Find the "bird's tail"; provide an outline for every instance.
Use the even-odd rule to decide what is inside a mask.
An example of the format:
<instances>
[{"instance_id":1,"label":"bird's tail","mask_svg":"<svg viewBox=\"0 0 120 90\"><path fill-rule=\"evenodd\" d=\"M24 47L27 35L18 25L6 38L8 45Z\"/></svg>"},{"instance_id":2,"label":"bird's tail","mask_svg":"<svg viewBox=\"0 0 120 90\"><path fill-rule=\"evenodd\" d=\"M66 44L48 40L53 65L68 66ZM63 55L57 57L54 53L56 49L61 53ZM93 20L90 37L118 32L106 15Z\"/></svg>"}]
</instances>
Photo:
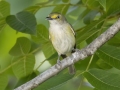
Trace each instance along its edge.
<instances>
[{"instance_id":1,"label":"bird's tail","mask_svg":"<svg viewBox=\"0 0 120 90\"><path fill-rule=\"evenodd\" d=\"M68 68L70 74L75 74L76 71L74 65L70 65Z\"/></svg>"},{"instance_id":2,"label":"bird's tail","mask_svg":"<svg viewBox=\"0 0 120 90\"><path fill-rule=\"evenodd\" d=\"M74 75L76 71L74 65L70 65L68 68L69 72L72 76L73 73ZM64 55L60 55L63 57L61 58L66 58L68 56Z\"/></svg>"}]
</instances>

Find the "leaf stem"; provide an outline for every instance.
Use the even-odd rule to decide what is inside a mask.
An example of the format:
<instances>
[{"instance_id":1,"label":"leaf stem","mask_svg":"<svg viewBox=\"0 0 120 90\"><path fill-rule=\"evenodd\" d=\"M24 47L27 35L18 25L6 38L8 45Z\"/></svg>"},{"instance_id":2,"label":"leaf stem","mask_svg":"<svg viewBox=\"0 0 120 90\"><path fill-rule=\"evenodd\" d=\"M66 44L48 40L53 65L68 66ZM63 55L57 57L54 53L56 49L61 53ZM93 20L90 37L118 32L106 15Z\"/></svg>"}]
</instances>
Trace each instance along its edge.
<instances>
[{"instance_id":1,"label":"leaf stem","mask_svg":"<svg viewBox=\"0 0 120 90\"><path fill-rule=\"evenodd\" d=\"M17 61L12 63L12 64L0 71L0 74L4 72L10 68L14 65L18 63L20 60L24 58L24 56L22 57L18 60ZM40 47L34 50L30 53L28 54L33 54L39 50L40 49L42 49ZM39 67L41 65L40 63Z\"/></svg>"},{"instance_id":2,"label":"leaf stem","mask_svg":"<svg viewBox=\"0 0 120 90\"><path fill-rule=\"evenodd\" d=\"M7 67L4 69L0 71L0 74L6 71L7 70L20 61L22 61L20 60L24 57L21 58Z\"/></svg>"},{"instance_id":3,"label":"leaf stem","mask_svg":"<svg viewBox=\"0 0 120 90\"><path fill-rule=\"evenodd\" d=\"M28 54L33 54L37 52L38 51L40 51L38 50L42 48L40 47L37 48Z\"/></svg>"},{"instance_id":4,"label":"leaf stem","mask_svg":"<svg viewBox=\"0 0 120 90\"><path fill-rule=\"evenodd\" d=\"M35 70L36 71L46 60L47 59L43 60Z\"/></svg>"},{"instance_id":5,"label":"leaf stem","mask_svg":"<svg viewBox=\"0 0 120 90\"><path fill-rule=\"evenodd\" d=\"M84 78L85 77L81 77L83 79L79 81L81 82L80 83L78 89L79 90L81 89L79 88L81 88L84 81L83 82Z\"/></svg>"},{"instance_id":6,"label":"leaf stem","mask_svg":"<svg viewBox=\"0 0 120 90\"><path fill-rule=\"evenodd\" d=\"M45 5L37 5L35 6L46 7L57 6L62 5L66 5L64 6L68 5L75 6L79 6L81 4L73 4L69 3L67 4L57 4ZM83 6L82 4L81 6Z\"/></svg>"},{"instance_id":7,"label":"leaf stem","mask_svg":"<svg viewBox=\"0 0 120 90\"><path fill-rule=\"evenodd\" d=\"M88 71L89 68L93 59L94 55L92 55L89 62L87 67L85 71Z\"/></svg>"}]
</instances>

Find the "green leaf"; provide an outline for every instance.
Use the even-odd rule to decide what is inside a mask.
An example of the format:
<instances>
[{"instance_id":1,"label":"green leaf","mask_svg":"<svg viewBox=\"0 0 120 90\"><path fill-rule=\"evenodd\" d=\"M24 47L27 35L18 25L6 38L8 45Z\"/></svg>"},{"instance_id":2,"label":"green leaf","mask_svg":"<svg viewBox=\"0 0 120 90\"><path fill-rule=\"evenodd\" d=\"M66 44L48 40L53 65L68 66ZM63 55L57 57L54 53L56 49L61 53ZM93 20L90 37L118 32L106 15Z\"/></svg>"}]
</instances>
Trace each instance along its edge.
<instances>
[{"instance_id":1,"label":"green leaf","mask_svg":"<svg viewBox=\"0 0 120 90\"><path fill-rule=\"evenodd\" d=\"M95 88L94 88L93 90L100 90Z\"/></svg>"},{"instance_id":2,"label":"green leaf","mask_svg":"<svg viewBox=\"0 0 120 90\"><path fill-rule=\"evenodd\" d=\"M34 14L36 14L36 12L42 7L38 6L32 6L25 9L25 10Z\"/></svg>"},{"instance_id":3,"label":"green leaf","mask_svg":"<svg viewBox=\"0 0 120 90\"><path fill-rule=\"evenodd\" d=\"M12 66L13 71L17 78L21 78L26 76L32 73L34 68L35 62L35 56L31 54L32 55L28 55L21 57L17 57L13 59L12 63L16 63Z\"/></svg>"},{"instance_id":4,"label":"green leaf","mask_svg":"<svg viewBox=\"0 0 120 90\"><path fill-rule=\"evenodd\" d=\"M89 57L85 58L85 59L80 61L76 63L75 64L76 69L80 71L80 72L85 71L86 71L87 66L88 67L91 57ZM98 62L99 57L96 55L94 55L91 63L89 69L94 68L98 68L98 66L96 64L97 60Z\"/></svg>"},{"instance_id":5,"label":"green leaf","mask_svg":"<svg viewBox=\"0 0 120 90\"><path fill-rule=\"evenodd\" d=\"M100 6L99 2L96 1L98 0L82 0L83 3L87 6L89 7L87 8L94 9L98 9Z\"/></svg>"},{"instance_id":6,"label":"green leaf","mask_svg":"<svg viewBox=\"0 0 120 90\"><path fill-rule=\"evenodd\" d=\"M102 27L98 27L100 26L98 25L103 26L99 24L102 24L104 21L104 19L99 19L101 20L94 21L88 25L86 26L81 30L81 29L76 32L76 38L77 36L76 40L77 38L76 42L77 44L75 45L79 45L79 43L80 43L85 40L86 40L98 32Z\"/></svg>"},{"instance_id":7,"label":"green leaf","mask_svg":"<svg viewBox=\"0 0 120 90\"><path fill-rule=\"evenodd\" d=\"M62 4L57 6L53 9L52 13L53 12L58 12L64 15L66 14L69 8L69 5L64 4L66 5Z\"/></svg>"},{"instance_id":8,"label":"green leaf","mask_svg":"<svg viewBox=\"0 0 120 90\"><path fill-rule=\"evenodd\" d=\"M95 11L93 10L88 13L87 14L84 18L83 20L85 24L87 24L91 23L91 22L95 17L98 13L98 11Z\"/></svg>"},{"instance_id":9,"label":"green leaf","mask_svg":"<svg viewBox=\"0 0 120 90\"><path fill-rule=\"evenodd\" d=\"M19 56L23 55L28 54L31 48L31 42L29 41L30 40L25 37L21 37L19 38L18 38L16 43L11 49L9 52L11 55L15 56Z\"/></svg>"},{"instance_id":10,"label":"green leaf","mask_svg":"<svg viewBox=\"0 0 120 90\"><path fill-rule=\"evenodd\" d=\"M115 35L115 39L120 40L120 32L119 32ZM116 43L118 43L117 41ZM113 38L114 38L114 37L113 36Z\"/></svg>"},{"instance_id":11,"label":"green leaf","mask_svg":"<svg viewBox=\"0 0 120 90\"><path fill-rule=\"evenodd\" d=\"M57 52L55 53L48 58L46 59L50 61L51 60L56 59L57 61L58 56Z\"/></svg>"},{"instance_id":12,"label":"green leaf","mask_svg":"<svg viewBox=\"0 0 120 90\"><path fill-rule=\"evenodd\" d=\"M68 14L70 17L72 13L74 16L74 18L72 15L73 19L74 20L76 21L71 21L70 23L71 23L74 28L75 30L80 29L80 28L85 26L84 22L83 21L84 17L88 15L89 12L90 14L91 10L90 9L83 7L77 7L76 9L71 12L69 13L71 14ZM77 15L76 12L80 12L81 13ZM75 23L72 24L72 22L73 22ZM70 20L69 18L68 20Z\"/></svg>"},{"instance_id":13,"label":"green leaf","mask_svg":"<svg viewBox=\"0 0 120 90\"><path fill-rule=\"evenodd\" d=\"M41 90L39 89L44 90L48 90L52 88L57 88L57 85L59 88L59 85L63 84L72 78L73 78L74 75L71 75L67 72L61 72L61 73L57 75L54 77L53 77L46 81L36 88L36 90ZM54 82L56 83L51 83Z\"/></svg>"},{"instance_id":14,"label":"green leaf","mask_svg":"<svg viewBox=\"0 0 120 90\"><path fill-rule=\"evenodd\" d=\"M21 12L20 12L15 15L11 15L6 18L6 20L7 24L11 26L11 27L17 31L30 34L36 34L36 25L37 25L35 17L32 13L24 11L23 11Z\"/></svg>"},{"instance_id":15,"label":"green leaf","mask_svg":"<svg viewBox=\"0 0 120 90\"><path fill-rule=\"evenodd\" d=\"M48 31L49 33L48 29L43 25L41 24L37 26L37 36L32 36L32 40L36 42L37 43L41 44L42 48L42 50L44 54L48 61L49 58L53 60L54 59L56 59L56 55L55 52L57 51L55 51L51 42L49 39L49 35ZM55 55L54 56L54 54L55 54ZM52 56L53 56L53 57L52 58Z\"/></svg>"},{"instance_id":16,"label":"green leaf","mask_svg":"<svg viewBox=\"0 0 120 90\"><path fill-rule=\"evenodd\" d=\"M120 74L117 74L113 73L98 69L92 69L84 73L84 75L89 82L96 88L100 90L120 90L120 82L119 84L120 80Z\"/></svg>"},{"instance_id":17,"label":"green leaf","mask_svg":"<svg viewBox=\"0 0 120 90\"><path fill-rule=\"evenodd\" d=\"M106 70L107 69L109 69L113 67L111 66L104 61L105 60L99 59L96 63L99 67Z\"/></svg>"},{"instance_id":18,"label":"green leaf","mask_svg":"<svg viewBox=\"0 0 120 90\"><path fill-rule=\"evenodd\" d=\"M53 47L52 43L50 42L45 43L42 47L42 50L46 58L49 58L50 57L56 52L54 48Z\"/></svg>"},{"instance_id":19,"label":"green leaf","mask_svg":"<svg viewBox=\"0 0 120 90\"><path fill-rule=\"evenodd\" d=\"M107 63L115 67L116 68L120 69L120 49L115 47L115 46L106 45L102 47L98 50L98 54L97 55Z\"/></svg>"},{"instance_id":20,"label":"green leaf","mask_svg":"<svg viewBox=\"0 0 120 90\"><path fill-rule=\"evenodd\" d=\"M109 45L118 46L118 48L120 44L119 40L120 42L120 33L119 31L116 35L107 42Z\"/></svg>"},{"instance_id":21,"label":"green leaf","mask_svg":"<svg viewBox=\"0 0 120 90\"><path fill-rule=\"evenodd\" d=\"M71 0L62 0L62 2L66 3L70 1Z\"/></svg>"},{"instance_id":22,"label":"green leaf","mask_svg":"<svg viewBox=\"0 0 120 90\"><path fill-rule=\"evenodd\" d=\"M5 18L0 18L0 32L3 30L6 25L6 23Z\"/></svg>"},{"instance_id":23,"label":"green leaf","mask_svg":"<svg viewBox=\"0 0 120 90\"><path fill-rule=\"evenodd\" d=\"M107 2L106 1L107 11L107 15L112 15L120 13L120 8L119 5L120 7L120 2L117 1L119 0L113 0L115 1L111 0L106 0Z\"/></svg>"},{"instance_id":24,"label":"green leaf","mask_svg":"<svg viewBox=\"0 0 120 90\"><path fill-rule=\"evenodd\" d=\"M0 18L8 16L10 13L10 7L9 3L8 3L5 1L0 1Z\"/></svg>"},{"instance_id":25,"label":"green leaf","mask_svg":"<svg viewBox=\"0 0 120 90\"><path fill-rule=\"evenodd\" d=\"M22 85L22 84L27 82L36 77L38 75L34 72L32 72L32 73L24 77L19 79L19 80L15 86L14 88L16 88Z\"/></svg>"},{"instance_id":26,"label":"green leaf","mask_svg":"<svg viewBox=\"0 0 120 90\"><path fill-rule=\"evenodd\" d=\"M48 30L44 25L40 24L41 25L37 25L37 36L32 36L32 39L36 42L41 44L42 43L48 42L49 40L49 32L48 34L49 31Z\"/></svg>"},{"instance_id":27,"label":"green leaf","mask_svg":"<svg viewBox=\"0 0 120 90\"><path fill-rule=\"evenodd\" d=\"M105 12L106 10L106 0L97 0L104 9Z\"/></svg>"},{"instance_id":28,"label":"green leaf","mask_svg":"<svg viewBox=\"0 0 120 90\"><path fill-rule=\"evenodd\" d=\"M43 4L49 2L49 0L40 0L38 4Z\"/></svg>"},{"instance_id":29,"label":"green leaf","mask_svg":"<svg viewBox=\"0 0 120 90\"><path fill-rule=\"evenodd\" d=\"M5 90L6 87L8 83L8 78L6 74L2 73L1 75L0 73L0 83L1 81L0 86L0 90Z\"/></svg>"}]
</instances>

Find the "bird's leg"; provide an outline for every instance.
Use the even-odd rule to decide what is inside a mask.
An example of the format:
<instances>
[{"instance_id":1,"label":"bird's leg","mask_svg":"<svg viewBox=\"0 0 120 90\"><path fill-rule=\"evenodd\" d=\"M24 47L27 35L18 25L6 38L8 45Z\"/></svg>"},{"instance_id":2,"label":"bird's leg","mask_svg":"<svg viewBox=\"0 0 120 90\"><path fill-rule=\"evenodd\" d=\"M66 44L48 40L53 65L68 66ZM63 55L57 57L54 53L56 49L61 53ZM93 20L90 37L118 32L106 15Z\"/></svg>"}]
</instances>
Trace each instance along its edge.
<instances>
[{"instance_id":1,"label":"bird's leg","mask_svg":"<svg viewBox=\"0 0 120 90\"><path fill-rule=\"evenodd\" d=\"M55 67L58 69L61 69L61 65L60 56L62 56L58 54L58 56L57 63Z\"/></svg>"},{"instance_id":2,"label":"bird's leg","mask_svg":"<svg viewBox=\"0 0 120 90\"><path fill-rule=\"evenodd\" d=\"M73 50L72 48L72 53L79 51L80 50L76 48L76 44L75 43Z\"/></svg>"},{"instance_id":3,"label":"bird's leg","mask_svg":"<svg viewBox=\"0 0 120 90\"><path fill-rule=\"evenodd\" d=\"M75 50L76 52L81 50L76 48Z\"/></svg>"},{"instance_id":4,"label":"bird's leg","mask_svg":"<svg viewBox=\"0 0 120 90\"><path fill-rule=\"evenodd\" d=\"M79 49L75 48L73 48L72 53L79 51Z\"/></svg>"},{"instance_id":5,"label":"bird's leg","mask_svg":"<svg viewBox=\"0 0 120 90\"><path fill-rule=\"evenodd\" d=\"M58 55L57 64L61 65L60 64L61 62L60 59L60 55Z\"/></svg>"}]
</instances>

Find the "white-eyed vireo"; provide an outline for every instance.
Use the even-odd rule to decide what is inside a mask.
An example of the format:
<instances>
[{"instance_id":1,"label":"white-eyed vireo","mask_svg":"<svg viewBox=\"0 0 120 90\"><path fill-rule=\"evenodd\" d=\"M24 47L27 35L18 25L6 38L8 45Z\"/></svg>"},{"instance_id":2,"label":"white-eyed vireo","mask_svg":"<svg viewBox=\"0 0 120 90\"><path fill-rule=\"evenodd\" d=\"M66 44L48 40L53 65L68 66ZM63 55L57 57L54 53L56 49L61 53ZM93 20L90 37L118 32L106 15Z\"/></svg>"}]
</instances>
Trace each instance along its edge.
<instances>
[{"instance_id":1,"label":"white-eyed vireo","mask_svg":"<svg viewBox=\"0 0 120 90\"><path fill-rule=\"evenodd\" d=\"M46 17L50 24L49 31L49 37L54 47L58 54L58 58L57 63L60 63L60 56L62 56L62 58L66 58L64 57L71 55L72 51L73 53L75 49L75 33L73 29L69 23L67 21L64 16L59 13L52 13L47 17ZM74 74L75 72L75 70L74 65L70 65L72 66L69 66L69 72L70 74Z\"/></svg>"}]
</instances>

